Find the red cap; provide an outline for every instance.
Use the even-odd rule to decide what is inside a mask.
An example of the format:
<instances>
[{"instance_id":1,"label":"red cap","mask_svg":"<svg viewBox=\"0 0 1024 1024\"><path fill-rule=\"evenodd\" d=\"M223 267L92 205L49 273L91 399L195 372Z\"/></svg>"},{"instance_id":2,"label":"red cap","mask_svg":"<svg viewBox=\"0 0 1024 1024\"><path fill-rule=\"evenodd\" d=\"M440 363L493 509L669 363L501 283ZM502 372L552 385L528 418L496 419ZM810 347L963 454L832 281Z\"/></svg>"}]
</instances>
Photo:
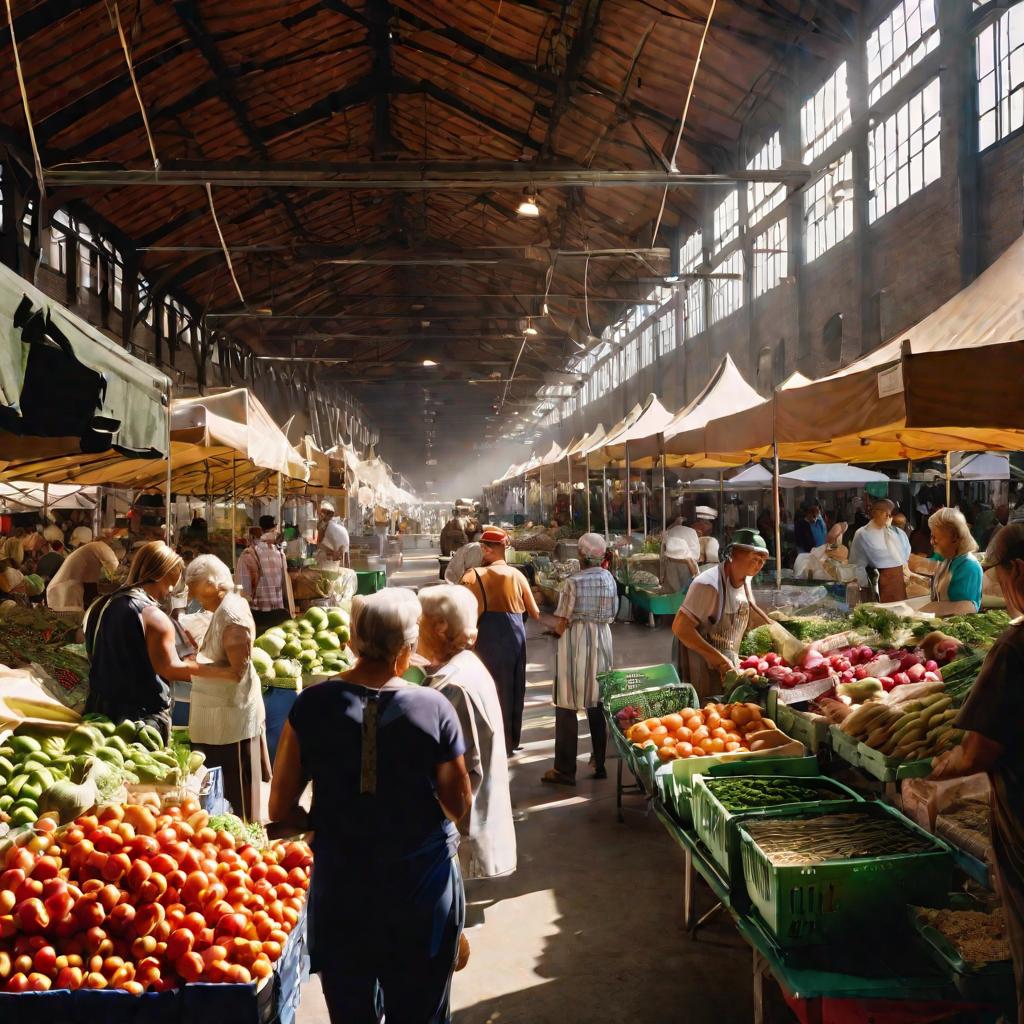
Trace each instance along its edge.
<instances>
[{"instance_id":1,"label":"red cap","mask_svg":"<svg viewBox=\"0 0 1024 1024\"><path fill-rule=\"evenodd\" d=\"M505 530L494 526L490 526L483 531L480 537L480 542L487 544L496 544L505 545L508 541L508 536Z\"/></svg>"}]
</instances>

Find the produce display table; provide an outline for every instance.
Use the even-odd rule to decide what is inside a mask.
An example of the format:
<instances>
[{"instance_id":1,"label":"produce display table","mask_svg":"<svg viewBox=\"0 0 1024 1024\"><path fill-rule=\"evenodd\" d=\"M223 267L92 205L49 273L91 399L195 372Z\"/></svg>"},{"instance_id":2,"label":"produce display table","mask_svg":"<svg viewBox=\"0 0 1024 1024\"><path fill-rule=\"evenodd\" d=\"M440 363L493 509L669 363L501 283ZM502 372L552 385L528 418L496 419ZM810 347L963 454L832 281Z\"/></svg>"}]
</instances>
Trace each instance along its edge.
<instances>
[{"instance_id":1,"label":"produce display table","mask_svg":"<svg viewBox=\"0 0 1024 1024\"><path fill-rule=\"evenodd\" d=\"M625 588L625 595L635 610L646 613L649 628L654 628L656 624L655 615L676 615L685 597L686 590L671 594L654 593L628 584Z\"/></svg>"},{"instance_id":2,"label":"produce display table","mask_svg":"<svg viewBox=\"0 0 1024 1024\"><path fill-rule=\"evenodd\" d=\"M753 952L754 1022L760 1024L764 1021L763 981L772 974L799 1018L811 1024L827 1021L915 1021L939 1020L936 1010L965 1012L971 1021L996 1021L999 1013L993 1008L965 1002L948 976L939 969L918 936L907 927L881 928L867 936L851 935L849 943L840 951L832 945L781 950L750 912L746 899L733 899L728 882L721 875L695 833L679 825L657 795L652 799L656 816L684 851L683 924L692 937L705 922L724 908ZM707 883L718 903L695 921L694 876L698 875ZM899 1016L886 1017L889 1000L898 1008ZM837 1000L844 1002L844 1016L832 1012Z\"/></svg>"},{"instance_id":3,"label":"produce display table","mask_svg":"<svg viewBox=\"0 0 1024 1024\"><path fill-rule=\"evenodd\" d=\"M356 570L357 581L357 593L363 595L371 594L383 589L387 585L386 578L386 571L382 569L373 569L371 570Z\"/></svg>"},{"instance_id":4,"label":"produce display table","mask_svg":"<svg viewBox=\"0 0 1024 1024\"><path fill-rule=\"evenodd\" d=\"M261 984L191 983L170 991L136 996L120 989L98 990L88 989L19 993L0 993L0 1019L6 1024L39 1024L43 1021L76 1024L94 1021L104 1024L194 1024L201 1021L214 1021L221 1024L294 1024L301 996L301 986L308 977L309 969L306 929L307 913L303 910L299 923L293 930L272 975Z\"/></svg>"}]
</instances>

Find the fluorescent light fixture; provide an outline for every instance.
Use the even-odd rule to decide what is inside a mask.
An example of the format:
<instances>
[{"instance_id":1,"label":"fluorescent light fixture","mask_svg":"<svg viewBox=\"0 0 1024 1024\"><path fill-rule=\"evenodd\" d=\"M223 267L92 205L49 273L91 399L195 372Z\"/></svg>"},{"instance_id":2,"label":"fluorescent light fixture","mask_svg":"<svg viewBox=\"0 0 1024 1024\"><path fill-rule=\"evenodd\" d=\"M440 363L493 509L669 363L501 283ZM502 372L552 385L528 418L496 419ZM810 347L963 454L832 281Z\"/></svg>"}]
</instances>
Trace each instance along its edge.
<instances>
[{"instance_id":1,"label":"fluorescent light fixture","mask_svg":"<svg viewBox=\"0 0 1024 1024\"><path fill-rule=\"evenodd\" d=\"M436 361L429 359L422 359L422 366L427 367L434 367L438 365Z\"/></svg>"},{"instance_id":2,"label":"fluorescent light fixture","mask_svg":"<svg viewBox=\"0 0 1024 1024\"><path fill-rule=\"evenodd\" d=\"M540 216L540 208L537 199L536 193L532 190L528 188L524 190L523 196L517 207L517 215L524 217L536 218Z\"/></svg>"},{"instance_id":3,"label":"fluorescent light fixture","mask_svg":"<svg viewBox=\"0 0 1024 1024\"><path fill-rule=\"evenodd\" d=\"M528 318L527 325L524 330L524 334L527 336L536 336L538 333L537 329L532 325L532 318Z\"/></svg>"}]
</instances>

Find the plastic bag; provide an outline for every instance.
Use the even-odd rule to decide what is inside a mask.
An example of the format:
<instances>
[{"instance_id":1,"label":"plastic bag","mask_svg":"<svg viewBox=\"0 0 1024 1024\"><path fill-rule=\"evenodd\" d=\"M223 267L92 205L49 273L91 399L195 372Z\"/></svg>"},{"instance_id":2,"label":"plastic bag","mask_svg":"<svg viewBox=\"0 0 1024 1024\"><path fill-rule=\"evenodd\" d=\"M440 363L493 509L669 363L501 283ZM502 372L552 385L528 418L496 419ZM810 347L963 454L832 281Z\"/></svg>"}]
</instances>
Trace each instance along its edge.
<instances>
[{"instance_id":1,"label":"plastic bag","mask_svg":"<svg viewBox=\"0 0 1024 1024\"><path fill-rule=\"evenodd\" d=\"M988 800L990 796L990 785L987 775L980 773L961 778L945 780L911 779L903 780L901 788L902 808L903 812L929 831L934 831L936 818L947 808L962 799Z\"/></svg>"}]
</instances>

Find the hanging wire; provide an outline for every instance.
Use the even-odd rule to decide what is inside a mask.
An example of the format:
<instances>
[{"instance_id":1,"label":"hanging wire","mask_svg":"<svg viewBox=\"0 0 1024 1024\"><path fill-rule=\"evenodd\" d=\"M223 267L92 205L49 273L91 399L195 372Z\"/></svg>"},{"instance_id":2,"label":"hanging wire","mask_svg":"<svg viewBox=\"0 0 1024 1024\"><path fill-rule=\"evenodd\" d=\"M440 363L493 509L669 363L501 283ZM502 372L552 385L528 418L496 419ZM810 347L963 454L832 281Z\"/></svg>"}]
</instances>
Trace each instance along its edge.
<instances>
[{"instance_id":1,"label":"hanging wire","mask_svg":"<svg viewBox=\"0 0 1024 1024\"><path fill-rule=\"evenodd\" d=\"M45 191L44 174L29 105L26 87L20 57L19 49L15 32L11 0L5 0L10 34L14 53L16 74L34 160L37 183L39 189L41 204Z\"/></svg>"},{"instance_id":2,"label":"hanging wire","mask_svg":"<svg viewBox=\"0 0 1024 1024\"><path fill-rule=\"evenodd\" d=\"M698 49L693 72L689 84L679 127L670 162L671 169L676 172L676 158L682 139L706 41L716 8L717 0L711 0L710 6ZM665 209L668 191L668 186L664 187L659 212L656 220L652 237L651 247L654 247Z\"/></svg>"},{"instance_id":3,"label":"hanging wire","mask_svg":"<svg viewBox=\"0 0 1024 1024\"><path fill-rule=\"evenodd\" d=\"M219 224L214 202L211 185L207 181L205 187L213 220L233 283L243 307L247 305L235 272L229 250Z\"/></svg>"},{"instance_id":4,"label":"hanging wire","mask_svg":"<svg viewBox=\"0 0 1024 1024\"><path fill-rule=\"evenodd\" d=\"M140 111L155 170L159 170L160 165L150 127L146 110L134 70L131 55L121 22L117 0L113 0L113 3L106 2L107 10L113 24L116 28L125 57L130 78Z\"/></svg>"}]
</instances>

